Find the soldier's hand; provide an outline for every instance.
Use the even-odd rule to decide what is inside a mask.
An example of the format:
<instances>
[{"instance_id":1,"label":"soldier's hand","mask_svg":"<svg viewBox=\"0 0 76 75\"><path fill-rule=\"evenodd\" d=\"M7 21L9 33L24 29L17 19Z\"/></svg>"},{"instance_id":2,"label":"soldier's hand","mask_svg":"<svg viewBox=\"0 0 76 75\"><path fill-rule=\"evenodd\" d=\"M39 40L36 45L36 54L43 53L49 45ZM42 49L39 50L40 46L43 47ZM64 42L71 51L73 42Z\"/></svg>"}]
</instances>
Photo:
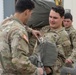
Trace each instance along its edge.
<instances>
[{"instance_id":1,"label":"soldier's hand","mask_svg":"<svg viewBox=\"0 0 76 75\"><path fill-rule=\"evenodd\" d=\"M70 59L67 59L66 58L65 63L69 63L72 64L74 62Z\"/></svg>"},{"instance_id":2,"label":"soldier's hand","mask_svg":"<svg viewBox=\"0 0 76 75\"><path fill-rule=\"evenodd\" d=\"M39 74L39 75L43 75L43 69L42 68L38 68Z\"/></svg>"},{"instance_id":3,"label":"soldier's hand","mask_svg":"<svg viewBox=\"0 0 76 75\"><path fill-rule=\"evenodd\" d=\"M32 34L38 39L40 36L41 38L41 34L40 31L36 30L32 30Z\"/></svg>"},{"instance_id":4,"label":"soldier's hand","mask_svg":"<svg viewBox=\"0 0 76 75\"><path fill-rule=\"evenodd\" d=\"M46 74L50 74L52 72L50 68L49 67L45 67Z\"/></svg>"}]
</instances>

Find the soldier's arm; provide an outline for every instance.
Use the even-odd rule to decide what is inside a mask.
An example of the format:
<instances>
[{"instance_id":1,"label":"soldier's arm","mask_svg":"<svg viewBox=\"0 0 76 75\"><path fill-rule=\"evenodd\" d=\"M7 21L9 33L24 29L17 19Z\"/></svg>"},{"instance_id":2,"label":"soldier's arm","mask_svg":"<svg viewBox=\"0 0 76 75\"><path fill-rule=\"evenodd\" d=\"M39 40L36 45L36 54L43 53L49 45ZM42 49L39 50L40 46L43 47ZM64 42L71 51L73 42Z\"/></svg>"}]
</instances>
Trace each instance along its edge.
<instances>
[{"instance_id":1,"label":"soldier's arm","mask_svg":"<svg viewBox=\"0 0 76 75\"><path fill-rule=\"evenodd\" d=\"M71 33L70 36L73 49L72 52L71 56L67 59L69 59L73 61L76 59L76 31L75 31Z\"/></svg>"},{"instance_id":2,"label":"soldier's arm","mask_svg":"<svg viewBox=\"0 0 76 75\"><path fill-rule=\"evenodd\" d=\"M31 34L33 35L38 39L41 35L40 31L36 30L33 29L27 26L25 27L29 33L33 33Z\"/></svg>"},{"instance_id":3,"label":"soldier's arm","mask_svg":"<svg viewBox=\"0 0 76 75\"><path fill-rule=\"evenodd\" d=\"M18 71L22 74L29 74L29 75L34 73L38 73L37 67L32 64L29 59L27 55L29 51L28 46L28 39L27 34L24 34L26 33L20 30L15 30L14 33L11 34L11 44L12 58L12 62L15 67L15 69L16 67Z\"/></svg>"},{"instance_id":4,"label":"soldier's arm","mask_svg":"<svg viewBox=\"0 0 76 75\"><path fill-rule=\"evenodd\" d=\"M27 26L25 26L25 27L29 33L33 33L32 32L33 29Z\"/></svg>"}]
</instances>

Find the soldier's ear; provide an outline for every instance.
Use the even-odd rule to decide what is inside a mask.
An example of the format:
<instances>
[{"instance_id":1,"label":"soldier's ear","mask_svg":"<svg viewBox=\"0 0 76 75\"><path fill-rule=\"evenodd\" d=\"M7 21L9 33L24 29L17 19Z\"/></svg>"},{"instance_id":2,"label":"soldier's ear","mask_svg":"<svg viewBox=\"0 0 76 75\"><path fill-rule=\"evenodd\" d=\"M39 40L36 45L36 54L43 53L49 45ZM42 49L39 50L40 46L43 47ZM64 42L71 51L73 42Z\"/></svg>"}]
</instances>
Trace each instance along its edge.
<instances>
[{"instance_id":1,"label":"soldier's ear","mask_svg":"<svg viewBox=\"0 0 76 75\"><path fill-rule=\"evenodd\" d=\"M24 12L25 16L27 15L28 11L29 10L25 10Z\"/></svg>"},{"instance_id":2,"label":"soldier's ear","mask_svg":"<svg viewBox=\"0 0 76 75\"><path fill-rule=\"evenodd\" d=\"M28 9L24 11L26 17L29 13L30 12L32 11Z\"/></svg>"},{"instance_id":3,"label":"soldier's ear","mask_svg":"<svg viewBox=\"0 0 76 75\"><path fill-rule=\"evenodd\" d=\"M64 21L64 15L62 18L62 21Z\"/></svg>"}]
</instances>

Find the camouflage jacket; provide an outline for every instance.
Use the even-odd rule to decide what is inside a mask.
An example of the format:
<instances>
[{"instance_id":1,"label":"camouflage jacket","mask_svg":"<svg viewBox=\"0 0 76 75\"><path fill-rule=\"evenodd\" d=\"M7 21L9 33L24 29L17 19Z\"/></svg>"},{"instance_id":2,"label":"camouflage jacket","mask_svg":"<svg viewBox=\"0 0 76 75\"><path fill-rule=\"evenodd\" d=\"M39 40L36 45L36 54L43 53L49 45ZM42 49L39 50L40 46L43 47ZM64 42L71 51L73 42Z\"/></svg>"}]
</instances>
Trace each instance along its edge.
<instances>
[{"instance_id":1,"label":"camouflage jacket","mask_svg":"<svg viewBox=\"0 0 76 75\"><path fill-rule=\"evenodd\" d=\"M0 24L0 48L1 46L0 51L0 59L3 70L3 74L1 75L39 75L37 74L38 72L37 67L33 65L30 61L28 57L29 50L28 45L29 44L27 31L26 30L23 24L17 19L13 17L13 18L6 19L2 24L1 26Z\"/></svg>"},{"instance_id":2,"label":"camouflage jacket","mask_svg":"<svg viewBox=\"0 0 76 75\"><path fill-rule=\"evenodd\" d=\"M72 49L73 49L72 52L71 56L68 58L74 61L76 60L76 31L73 26L70 27L65 29L68 33L70 38Z\"/></svg>"},{"instance_id":3,"label":"camouflage jacket","mask_svg":"<svg viewBox=\"0 0 76 75\"><path fill-rule=\"evenodd\" d=\"M48 38L48 40L56 44L56 45L58 49L57 49L59 53L63 55L65 57L66 57L70 54L68 53L70 49L71 51L71 45L68 34L67 33L64 28L60 28L62 29L55 30L51 30L51 28L45 35L44 33L44 37Z\"/></svg>"}]
</instances>

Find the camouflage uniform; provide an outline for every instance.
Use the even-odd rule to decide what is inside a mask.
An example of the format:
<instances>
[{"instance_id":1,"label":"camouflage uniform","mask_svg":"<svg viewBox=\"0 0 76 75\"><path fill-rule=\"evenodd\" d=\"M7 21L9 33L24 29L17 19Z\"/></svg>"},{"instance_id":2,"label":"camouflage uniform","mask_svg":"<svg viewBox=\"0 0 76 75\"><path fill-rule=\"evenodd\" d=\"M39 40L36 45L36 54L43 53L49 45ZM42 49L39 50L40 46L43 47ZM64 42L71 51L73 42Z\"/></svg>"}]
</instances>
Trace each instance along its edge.
<instances>
[{"instance_id":1,"label":"camouflage uniform","mask_svg":"<svg viewBox=\"0 0 76 75\"><path fill-rule=\"evenodd\" d=\"M50 30L50 26L48 25L47 25L43 27L40 31L42 35L42 36Z\"/></svg>"},{"instance_id":2,"label":"camouflage uniform","mask_svg":"<svg viewBox=\"0 0 76 75\"><path fill-rule=\"evenodd\" d=\"M28 36L27 32L23 24L17 19L13 17L11 18L10 18L4 22L3 23L0 27L0 48L1 46L0 51L0 59L3 70L3 73L0 75L39 75L39 73L37 67L32 64L29 60L28 54L29 52L28 44L29 46Z\"/></svg>"},{"instance_id":3,"label":"camouflage uniform","mask_svg":"<svg viewBox=\"0 0 76 75\"><path fill-rule=\"evenodd\" d=\"M58 56L58 58L54 66L54 70L58 72L60 71L57 69L61 69L60 68L64 63L65 58L69 56L70 53L69 52L71 49L71 44L69 40L69 37L67 33L64 28L63 28L56 30L51 30L50 28L46 30L44 30L45 28L44 26L41 31L44 31L45 33L44 32L44 37L47 37L48 40L56 44L58 53L59 53ZM47 31L48 32L46 32L46 31ZM57 74L56 73L56 75L57 75ZM59 75L59 74L58 73L58 75Z\"/></svg>"},{"instance_id":4,"label":"camouflage uniform","mask_svg":"<svg viewBox=\"0 0 76 75\"><path fill-rule=\"evenodd\" d=\"M71 27L64 29L68 32L70 39L73 51L70 57L68 58L76 62L76 31L73 27L72 25Z\"/></svg>"},{"instance_id":5,"label":"camouflage uniform","mask_svg":"<svg viewBox=\"0 0 76 75\"><path fill-rule=\"evenodd\" d=\"M30 52L29 50L29 55L33 54L35 49L35 45L37 41L38 40L34 37L35 36L29 33L29 48ZM44 29L38 28L35 29L38 30L42 33L42 36L46 31L47 33L47 28L49 31L49 26L46 25L46 26L42 28ZM27 30L28 30L28 29L27 28ZM45 31L44 32L44 30L45 30Z\"/></svg>"},{"instance_id":6,"label":"camouflage uniform","mask_svg":"<svg viewBox=\"0 0 76 75\"><path fill-rule=\"evenodd\" d=\"M34 3L35 4L35 8L34 8L30 18L29 19L27 23L28 26L33 28L34 29L39 30L43 27L49 24L49 20L48 19L50 10L52 6L55 6L55 2L50 0L51 1L47 0L32 0ZM29 48L30 46L30 54L34 53L33 52L34 47L36 40L36 39L33 35L29 35L30 37L29 41L30 43ZM40 11L39 12L39 10L40 10Z\"/></svg>"},{"instance_id":7,"label":"camouflage uniform","mask_svg":"<svg viewBox=\"0 0 76 75\"><path fill-rule=\"evenodd\" d=\"M63 28L56 30L52 30L48 27L50 26L46 26L42 28L41 31L41 32L43 35L45 37L50 36L48 37L52 40L49 41L54 41L56 43L57 47L59 50L57 50L61 53L59 54L63 54L63 56L67 57L69 55L68 51L69 53L69 49L71 52L72 48L71 50L71 44L69 40L70 40L68 35L64 28ZM52 33L53 35L51 35ZM49 33L49 34L48 35L48 33ZM54 33L55 33L56 34L54 34ZM52 37L51 38L51 36L52 36ZM68 55L67 54L68 52Z\"/></svg>"}]
</instances>

